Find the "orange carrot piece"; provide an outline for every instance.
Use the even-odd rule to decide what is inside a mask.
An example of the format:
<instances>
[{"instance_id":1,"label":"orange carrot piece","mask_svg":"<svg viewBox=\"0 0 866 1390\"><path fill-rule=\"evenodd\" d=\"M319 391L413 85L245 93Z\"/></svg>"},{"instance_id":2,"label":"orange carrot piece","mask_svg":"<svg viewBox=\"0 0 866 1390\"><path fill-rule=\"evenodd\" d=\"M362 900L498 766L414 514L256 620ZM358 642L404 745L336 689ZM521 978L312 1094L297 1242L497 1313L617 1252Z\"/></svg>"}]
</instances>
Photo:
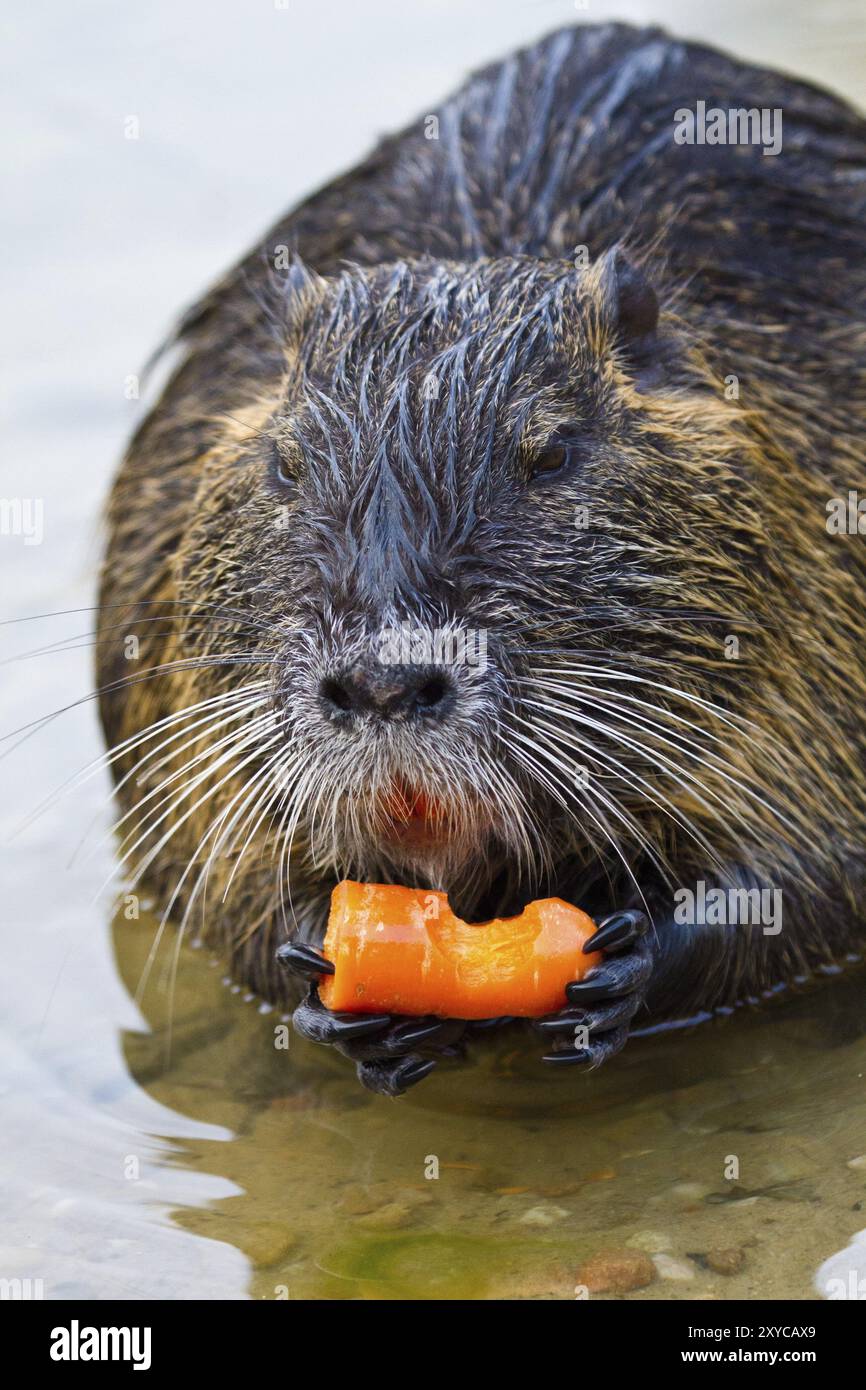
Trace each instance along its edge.
<instances>
[{"instance_id":1,"label":"orange carrot piece","mask_svg":"<svg viewBox=\"0 0 866 1390\"><path fill-rule=\"evenodd\" d=\"M588 914L556 897L532 902L519 916L468 925L452 913L445 894L397 886L365 884L344 880L333 891L324 953L335 965L334 975L320 977L319 994L326 1007L338 1011L479 1019L509 1015L536 1018L566 1006L565 984L578 979L601 960L600 953L582 954L583 945L596 929Z\"/></svg>"}]
</instances>

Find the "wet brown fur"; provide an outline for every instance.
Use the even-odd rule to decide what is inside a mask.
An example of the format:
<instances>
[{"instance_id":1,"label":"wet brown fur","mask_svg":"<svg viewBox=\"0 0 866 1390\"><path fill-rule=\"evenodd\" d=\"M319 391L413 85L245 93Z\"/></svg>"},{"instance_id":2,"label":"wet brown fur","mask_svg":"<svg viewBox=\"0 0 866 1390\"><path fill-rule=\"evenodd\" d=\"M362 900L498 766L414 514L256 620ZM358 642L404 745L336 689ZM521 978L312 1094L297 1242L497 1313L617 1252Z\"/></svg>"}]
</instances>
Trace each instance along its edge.
<instances>
[{"instance_id":1,"label":"wet brown fur","mask_svg":"<svg viewBox=\"0 0 866 1390\"><path fill-rule=\"evenodd\" d=\"M185 318L180 335L184 357L129 448L112 495L102 593L99 677L106 734L111 745L196 702L263 679L276 732L309 740L311 714L284 713L304 665L296 642L311 600L301 553L288 559L280 515L296 526L293 495L265 482L274 441L291 473L325 445L307 419L306 455L292 432L299 377L321 375L341 409L357 389L357 362L340 379L340 338L358 329L359 351L387 353L432 282L459 281L468 297L487 295L498 344L538 295L550 292L553 358L496 413L497 443L486 465L457 480L461 515L436 521L434 545L410 533L402 573L390 572L395 610L450 614L449 602L427 591L470 594L460 616L489 630L512 712L544 646L555 669L575 646L612 669L641 671L715 703L734 723L662 695L660 705L723 740L726 765L702 769L704 783L726 808L724 817L634 755L634 766L707 836L715 863L633 785L619 792L681 885L712 876L783 886L787 924L779 939L737 930L686 944L658 919L661 951L654 1010L664 1014L731 1001L839 958L862 944L866 811L866 658L863 637L866 537L827 535L826 502L863 483L866 130L858 116L824 93L653 31L597 26L560 33L476 77L439 111L440 140L426 140L420 121L293 212ZM280 900L273 824L260 824L222 901L246 835L214 860L189 922L229 956L233 973L270 998L284 995L272 955L288 929L317 936L337 869L311 868L303 815L292 851L291 905ZM709 104L782 107L788 143L775 160L754 151L677 149L669 137L673 111L702 96ZM170 814L175 833L144 874L163 908L219 810L263 762L254 761L184 822L182 812L214 786L224 767ZM539 870L538 884L562 891L580 884L604 851L585 824L580 845L565 813L513 760L509 770L568 871ZM520 469L568 413L601 441L582 478L534 497ZM656 289L663 313L649 344L622 343L610 299L611 249L622 244ZM378 373L354 461L347 436L340 457L346 495L362 483L367 444L392 403ZM370 591L322 541L330 594L343 613L371 620ZM418 356L406 368L416 387L431 354L459 340L449 322L418 330ZM599 523L591 549L575 561L574 505L585 503ZM320 491L302 503L351 531L357 520ZM488 590L472 566L476 549L505 566L503 583ZM131 777L121 789L121 810L134 812L155 782ZM285 280L273 273L275 247L302 257ZM469 789L453 777L463 826L474 827ZM189 904L204 850L177 897L175 916ZM593 260L586 274L572 270L573 247L586 244ZM544 272L518 296L519 275L539 261ZM342 302L356 315L336 330L328 315ZM472 490L484 544L465 523ZM562 611L564 575L576 586L573 613ZM141 641L133 671L123 642L133 632ZM724 638L739 636L740 660L725 660ZM725 376L739 378L740 400L725 399ZM622 843L636 866L644 859L625 830ZM418 470L435 489L437 459ZM501 705L501 692L483 689L477 698ZM118 776L133 768L133 753L117 761ZM407 571L424 595L409 599ZM369 300L372 327L357 329ZM209 664L244 654L250 664ZM733 773L762 799L730 784Z\"/></svg>"}]
</instances>

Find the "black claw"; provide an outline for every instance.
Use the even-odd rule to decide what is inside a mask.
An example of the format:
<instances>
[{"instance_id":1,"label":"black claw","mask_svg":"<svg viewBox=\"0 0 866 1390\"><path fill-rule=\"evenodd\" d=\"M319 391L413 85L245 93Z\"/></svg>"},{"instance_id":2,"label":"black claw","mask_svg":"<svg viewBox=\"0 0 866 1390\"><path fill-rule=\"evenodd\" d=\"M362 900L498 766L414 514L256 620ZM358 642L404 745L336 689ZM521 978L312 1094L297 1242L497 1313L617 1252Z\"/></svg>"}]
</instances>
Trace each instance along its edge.
<instances>
[{"instance_id":1,"label":"black claw","mask_svg":"<svg viewBox=\"0 0 866 1390\"><path fill-rule=\"evenodd\" d=\"M645 914L637 909L627 909L625 910L618 910L605 916L598 921L597 926L599 930L625 923L637 924L645 919Z\"/></svg>"},{"instance_id":2,"label":"black claw","mask_svg":"<svg viewBox=\"0 0 866 1390\"><path fill-rule=\"evenodd\" d=\"M316 978L324 974L331 975L335 972L335 965L316 947L306 943L290 942L279 947L276 953L276 959L285 968L296 974L308 979Z\"/></svg>"},{"instance_id":3,"label":"black claw","mask_svg":"<svg viewBox=\"0 0 866 1390\"><path fill-rule=\"evenodd\" d=\"M329 1018L336 1040L340 1041L364 1037L389 1025L391 1021L390 1015L358 1015L335 1013Z\"/></svg>"},{"instance_id":4,"label":"black claw","mask_svg":"<svg viewBox=\"0 0 866 1390\"><path fill-rule=\"evenodd\" d=\"M401 1089L405 1090L419 1082L430 1073L436 1065L436 1059L429 1059L420 1061L399 1072L397 1080Z\"/></svg>"},{"instance_id":5,"label":"black claw","mask_svg":"<svg viewBox=\"0 0 866 1390\"><path fill-rule=\"evenodd\" d=\"M332 1013L324 1007L318 997L316 985L311 984L308 996L294 1011L293 1022L296 1031L310 1041L326 1045L341 1045L355 1039L362 1039L373 1033L380 1032L392 1023L390 1015L363 1015L347 1013Z\"/></svg>"},{"instance_id":6,"label":"black claw","mask_svg":"<svg viewBox=\"0 0 866 1390\"><path fill-rule=\"evenodd\" d=\"M629 944L644 934L648 924L645 914L637 910L628 910L614 913L602 921L593 935L587 940L582 949L587 954L602 950L615 951Z\"/></svg>"},{"instance_id":7,"label":"black claw","mask_svg":"<svg viewBox=\"0 0 866 1390\"><path fill-rule=\"evenodd\" d=\"M543 1033L553 1033L571 1030L586 1023L591 1016L589 1011L582 1009L563 1010L562 1013L539 1019L535 1021L535 1027Z\"/></svg>"},{"instance_id":8,"label":"black claw","mask_svg":"<svg viewBox=\"0 0 866 1390\"><path fill-rule=\"evenodd\" d=\"M608 978L595 980L590 976L583 980L572 982L566 985L566 995L570 1002L575 1005L590 1004L617 996L617 991ZM618 992L623 994L628 992L628 984Z\"/></svg>"},{"instance_id":9,"label":"black claw","mask_svg":"<svg viewBox=\"0 0 866 1390\"><path fill-rule=\"evenodd\" d=\"M444 1026L449 1026L445 1020L437 1019L431 1022L419 1021L412 1020L400 1025L393 1030L391 1035L392 1041L400 1047L410 1048L416 1046L440 1033Z\"/></svg>"},{"instance_id":10,"label":"black claw","mask_svg":"<svg viewBox=\"0 0 866 1390\"><path fill-rule=\"evenodd\" d=\"M534 1021L535 1028L556 1047L558 1038L565 1044L567 1032L573 1032L573 1045L544 1054L542 1061L553 1066L579 1066L591 1071L620 1052L628 1039L631 1023L644 1001L646 985L653 969L653 955L650 941L646 936L649 924L645 913L630 909L612 914L603 920L583 949L587 954L602 950L606 953L603 963L592 967L583 979L568 983L564 989L569 1004L556 1014Z\"/></svg>"},{"instance_id":11,"label":"black claw","mask_svg":"<svg viewBox=\"0 0 866 1390\"><path fill-rule=\"evenodd\" d=\"M424 1060L417 1057L410 1057L397 1063L368 1061L359 1063L357 1067L357 1076L365 1088L383 1096L394 1097L402 1095L406 1090L426 1077L436 1064L434 1059Z\"/></svg>"}]
</instances>

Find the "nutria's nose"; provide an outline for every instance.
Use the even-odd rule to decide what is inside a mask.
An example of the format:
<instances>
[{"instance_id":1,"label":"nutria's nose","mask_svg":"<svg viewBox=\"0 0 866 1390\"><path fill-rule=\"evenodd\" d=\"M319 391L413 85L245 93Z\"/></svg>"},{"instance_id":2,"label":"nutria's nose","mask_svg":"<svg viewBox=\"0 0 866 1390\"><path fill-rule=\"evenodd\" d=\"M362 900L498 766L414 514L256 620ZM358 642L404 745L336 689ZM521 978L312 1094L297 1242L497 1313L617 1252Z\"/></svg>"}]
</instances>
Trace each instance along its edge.
<instances>
[{"instance_id":1,"label":"nutria's nose","mask_svg":"<svg viewBox=\"0 0 866 1390\"><path fill-rule=\"evenodd\" d=\"M392 665L372 662L328 675L320 682L319 695L326 716L334 722L345 724L361 718L375 718L384 720L424 718L433 719L442 717L454 702L454 684L447 670L443 667Z\"/></svg>"}]
</instances>

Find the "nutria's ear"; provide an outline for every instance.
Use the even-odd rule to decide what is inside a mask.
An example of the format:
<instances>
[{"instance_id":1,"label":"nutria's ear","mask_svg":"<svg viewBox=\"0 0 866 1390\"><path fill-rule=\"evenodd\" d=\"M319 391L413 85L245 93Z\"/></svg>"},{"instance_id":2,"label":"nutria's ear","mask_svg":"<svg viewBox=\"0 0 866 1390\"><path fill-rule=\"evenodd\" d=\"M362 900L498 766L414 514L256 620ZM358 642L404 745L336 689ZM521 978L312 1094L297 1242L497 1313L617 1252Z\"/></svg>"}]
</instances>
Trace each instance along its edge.
<instances>
[{"instance_id":1,"label":"nutria's ear","mask_svg":"<svg viewBox=\"0 0 866 1390\"><path fill-rule=\"evenodd\" d=\"M328 281L306 265L299 255L295 253L280 274L275 286L279 305L278 314L282 324L285 350L290 358L296 358L312 318L328 291Z\"/></svg>"},{"instance_id":2,"label":"nutria's ear","mask_svg":"<svg viewBox=\"0 0 866 1390\"><path fill-rule=\"evenodd\" d=\"M308 267L296 251L292 256L281 280L281 284L286 304L290 309L294 304L306 302L321 295L326 287L326 281L316 272Z\"/></svg>"},{"instance_id":3,"label":"nutria's ear","mask_svg":"<svg viewBox=\"0 0 866 1390\"><path fill-rule=\"evenodd\" d=\"M634 343L645 338L655 330L659 315L659 305L656 293L643 271L628 260L620 248L614 247L600 259L598 281L604 310L604 316L610 330L621 343Z\"/></svg>"}]
</instances>

